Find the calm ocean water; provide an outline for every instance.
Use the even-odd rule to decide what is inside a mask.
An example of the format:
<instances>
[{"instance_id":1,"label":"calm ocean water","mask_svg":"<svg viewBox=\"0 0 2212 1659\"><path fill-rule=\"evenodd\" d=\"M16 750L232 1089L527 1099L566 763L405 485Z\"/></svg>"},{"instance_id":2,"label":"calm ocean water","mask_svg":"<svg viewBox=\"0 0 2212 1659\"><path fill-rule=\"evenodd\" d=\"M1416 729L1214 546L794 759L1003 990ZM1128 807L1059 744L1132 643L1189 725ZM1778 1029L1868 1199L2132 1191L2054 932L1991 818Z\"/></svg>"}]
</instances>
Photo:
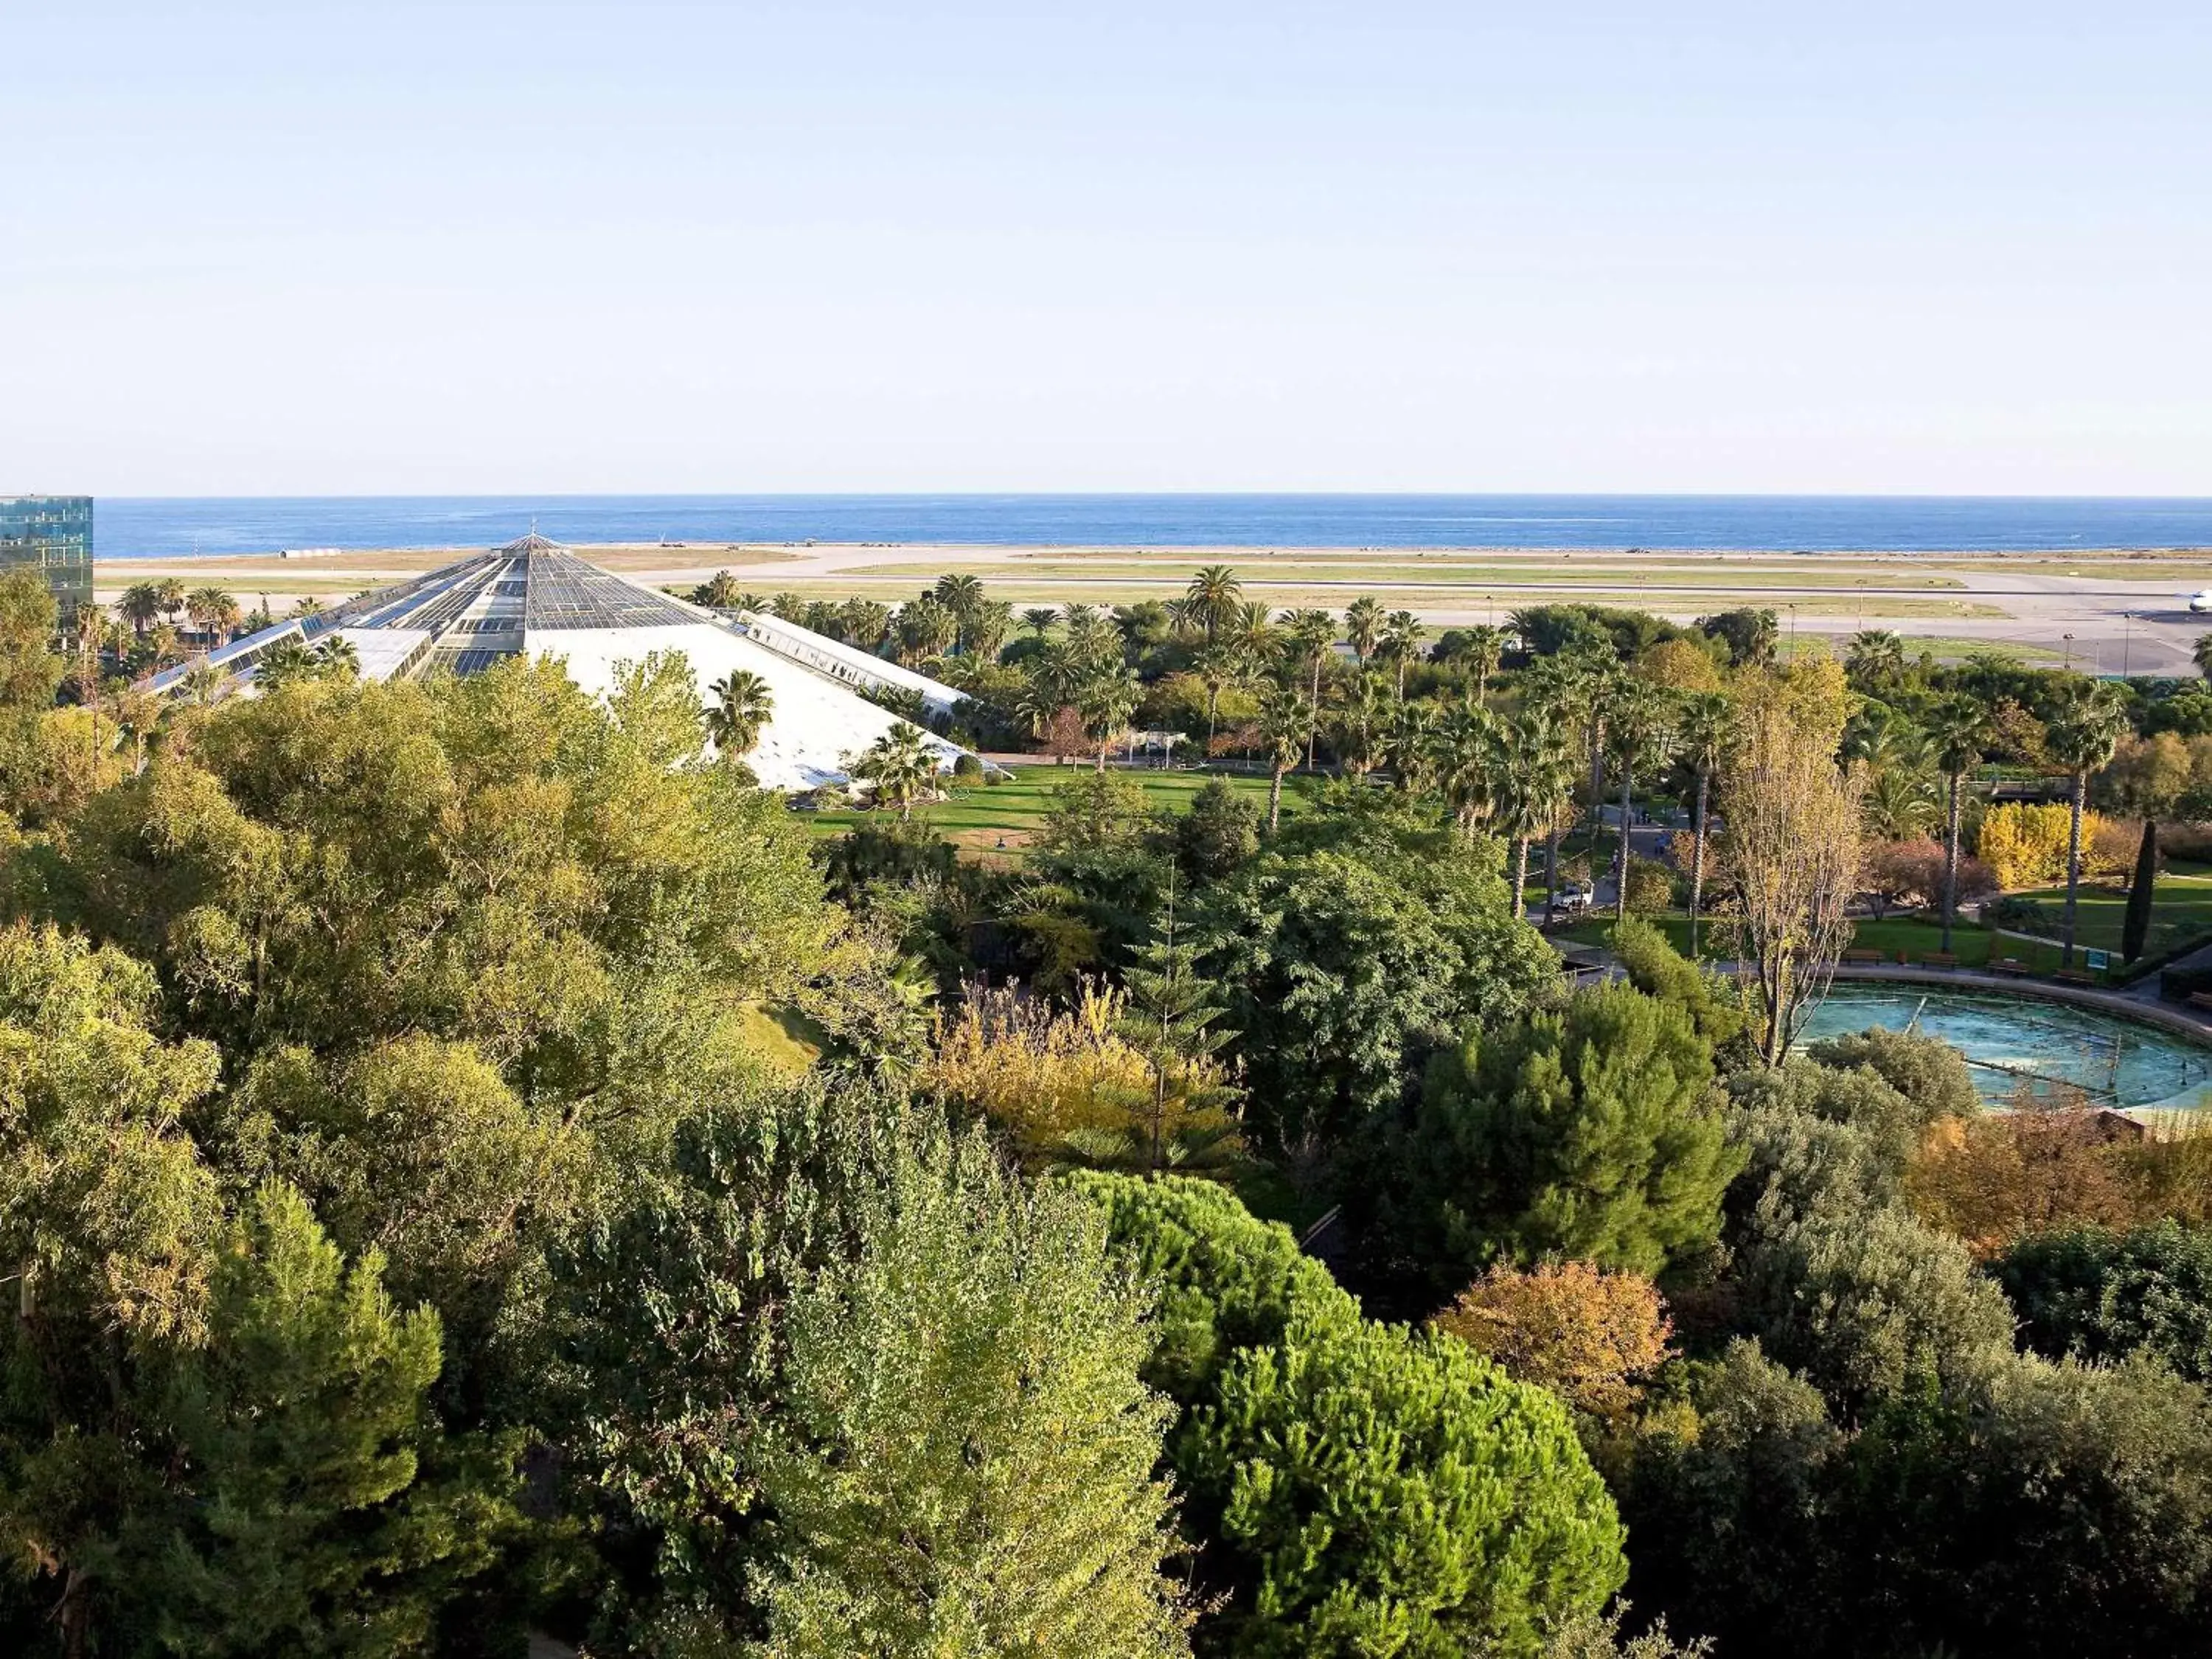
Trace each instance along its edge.
<instances>
[{"instance_id":1,"label":"calm ocean water","mask_svg":"<svg viewBox=\"0 0 2212 1659\"><path fill-rule=\"evenodd\" d=\"M1924 551L2212 547L2212 499L2084 498L1182 494L532 496L102 499L96 503L96 540L101 556L162 556L307 547L474 547L504 542L531 527L565 542L896 542L1145 546L1535 547Z\"/></svg>"}]
</instances>

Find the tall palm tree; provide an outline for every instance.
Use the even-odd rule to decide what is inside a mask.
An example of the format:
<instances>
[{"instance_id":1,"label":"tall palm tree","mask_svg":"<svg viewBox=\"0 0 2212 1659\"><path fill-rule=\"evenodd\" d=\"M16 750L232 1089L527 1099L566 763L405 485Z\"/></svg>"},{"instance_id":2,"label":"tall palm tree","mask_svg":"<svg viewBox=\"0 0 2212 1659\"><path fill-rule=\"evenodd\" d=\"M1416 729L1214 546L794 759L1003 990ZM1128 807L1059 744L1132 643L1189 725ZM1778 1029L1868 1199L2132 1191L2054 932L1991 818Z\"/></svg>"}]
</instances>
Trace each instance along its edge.
<instances>
[{"instance_id":1,"label":"tall palm tree","mask_svg":"<svg viewBox=\"0 0 2212 1659\"><path fill-rule=\"evenodd\" d=\"M708 731L721 757L734 762L751 751L773 713L774 699L768 681L754 672L734 668L722 678L711 684L709 690L714 700L706 712Z\"/></svg>"},{"instance_id":2,"label":"tall palm tree","mask_svg":"<svg viewBox=\"0 0 2212 1659\"><path fill-rule=\"evenodd\" d=\"M1224 565L1209 565L1196 571L1185 592L1187 611L1194 625L1210 640L1231 623L1243 597L1242 584L1231 568Z\"/></svg>"},{"instance_id":3,"label":"tall palm tree","mask_svg":"<svg viewBox=\"0 0 2212 1659\"><path fill-rule=\"evenodd\" d=\"M1024 609L1021 614L1022 622L1031 632L1034 637L1042 642L1059 617L1056 608L1048 605Z\"/></svg>"},{"instance_id":4,"label":"tall palm tree","mask_svg":"<svg viewBox=\"0 0 2212 1659\"><path fill-rule=\"evenodd\" d=\"M1988 719L1985 706L1969 696L1955 696L1944 699L1931 714L1930 730L1936 760L1947 781L1946 852L1942 911L1942 951L1950 953L1955 910L1964 785L1967 776L1980 765L1988 733Z\"/></svg>"},{"instance_id":5,"label":"tall palm tree","mask_svg":"<svg viewBox=\"0 0 2212 1659\"><path fill-rule=\"evenodd\" d=\"M1386 621L1386 614L1380 602L1371 596L1361 596L1347 607L1345 613L1346 636L1363 666L1368 663L1381 637Z\"/></svg>"},{"instance_id":6,"label":"tall palm tree","mask_svg":"<svg viewBox=\"0 0 2212 1659\"><path fill-rule=\"evenodd\" d=\"M1502 660L1504 641L1503 634L1496 627L1479 625L1466 630L1463 653L1476 677L1478 698L1486 702L1487 680L1498 669Z\"/></svg>"},{"instance_id":7,"label":"tall palm tree","mask_svg":"<svg viewBox=\"0 0 2212 1659\"><path fill-rule=\"evenodd\" d=\"M189 593L181 580L172 577L162 580L156 586L156 595L161 613L174 620L184 609Z\"/></svg>"},{"instance_id":8,"label":"tall palm tree","mask_svg":"<svg viewBox=\"0 0 2212 1659\"><path fill-rule=\"evenodd\" d=\"M2061 965L2072 967L2075 941L2078 889L2081 870L2081 836L2088 776L2111 761L2119 736L2128 725L2125 712L2118 694L2109 685L2084 679L2075 682L2056 717L2047 723L2046 744L2050 753L2067 769L2071 777L2069 840Z\"/></svg>"},{"instance_id":9,"label":"tall palm tree","mask_svg":"<svg viewBox=\"0 0 2212 1659\"><path fill-rule=\"evenodd\" d=\"M1399 702L1385 745L1385 756L1395 775L1401 792L1417 794L1429 787L1434 777L1437 733L1441 726L1434 701Z\"/></svg>"},{"instance_id":10,"label":"tall palm tree","mask_svg":"<svg viewBox=\"0 0 2212 1659\"><path fill-rule=\"evenodd\" d=\"M1525 917L1525 894L1532 842L1557 823L1573 781L1574 759L1565 734L1544 710L1530 708L1510 723L1496 726L1490 788L1492 820L1497 830L1513 842L1512 914L1516 920Z\"/></svg>"},{"instance_id":11,"label":"tall palm tree","mask_svg":"<svg viewBox=\"0 0 2212 1659\"><path fill-rule=\"evenodd\" d=\"M162 607L160 589L154 583L140 582L126 586L117 602L118 613L131 625L134 633L141 635L161 617Z\"/></svg>"},{"instance_id":12,"label":"tall palm tree","mask_svg":"<svg viewBox=\"0 0 2212 1659\"><path fill-rule=\"evenodd\" d=\"M1732 708L1724 692L1692 693L1684 700L1677 730L1678 749L1695 774L1692 862L1689 914L1689 954L1693 961L1697 955L1697 936L1710 832L1709 806L1711 780L1720 763L1732 720Z\"/></svg>"},{"instance_id":13,"label":"tall palm tree","mask_svg":"<svg viewBox=\"0 0 2212 1659\"><path fill-rule=\"evenodd\" d=\"M1481 704L1469 700L1450 708L1437 723L1432 739L1437 781L1456 825L1470 836L1490 811L1498 759L1494 718Z\"/></svg>"},{"instance_id":14,"label":"tall palm tree","mask_svg":"<svg viewBox=\"0 0 2212 1659\"><path fill-rule=\"evenodd\" d=\"M1309 608L1291 611L1284 619L1285 638L1291 659L1309 675L1308 701L1310 708L1317 711L1321 703L1321 675L1337 637L1335 617L1327 610ZM1310 726L1306 761L1309 770L1314 768L1318 719Z\"/></svg>"},{"instance_id":15,"label":"tall palm tree","mask_svg":"<svg viewBox=\"0 0 2212 1659\"><path fill-rule=\"evenodd\" d=\"M211 646L221 644L226 630L235 624L240 614L237 600L229 593L218 586L203 586L187 594L185 605L186 615L204 640Z\"/></svg>"},{"instance_id":16,"label":"tall palm tree","mask_svg":"<svg viewBox=\"0 0 2212 1659\"><path fill-rule=\"evenodd\" d=\"M1211 641L1199 648L1194 658L1194 669L1207 692L1207 750L1211 754L1217 723L1218 701L1222 690L1238 678L1242 655L1229 640Z\"/></svg>"},{"instance_id":17,"label":"tall palm tree","mask_svg":"<svg viewBox=\"0 0 2212 1659\"><path fill-rule=\"evenodd\" d=\"M995 663L1014 624L1012 606L1006 601L980 599L969 608L963 621L963 638L966 652L985 664Z\"/></svg>"},{"instance_id":18,"label":"tall palm tree","mask_svg":"<svg viewBox=\"0 0 2212 1659\"><path fill-rule=\"evenodd\" d=\"M2199 637L2192 648L2192 658L2201 675L2212 679L2212 633Z\"/></svg>"},{"instance_id":19,"label":"tall palm tree","mask_svg":"<svg viewBox=\"0 0 2212 1659\"><path fill-rule=\"evenodd\" d=\"M1110 746L1125 732L1141 696L1141 689L1133 670L1119 659L1094 667L1078 688L1073 702L1089 735L1097 746L1095 769L1103 775Z\"/></svg>"},{"instance_id":20,"label":"tall palm tree","mask_svg":"<svg viewBox=\"0 0 2212 1659\"><path fill-rule=\"evenodd\" d=\"M1639 763L1651 770L1662 764L1673 744L1675 712L1672 695L1664 689L1632 678L1625 678L1613 701L1610 722L1610 750L1619 767L1620 785L1616 920L1626 919L1626 896L1632 855L1632 793L1634 774Z\"/></svg>"},{"instance_id":21,"label":"tall palm tree","mask_svg":"<svg viewBox=\"0 0 2212 1659\"><path fill-rule=\"evenodd\" d=\"M1905 659L1903 639L1895 632L1884 629L1867 629L1854 635L1845 663L1847 676L1860 689L1876 689L1894 684L1904 674Z\"/></svg>"},{"instance_id":22,"label":"tall palm tree","mask_svg":"<svg viewBox=\"0 0 2212 1659\"><path fill-rule=\"evenodd\" d=\"M878 809L894 803L899 806L902 818L909 818L913 804L933 782L938 769L938 756L918 727L902 720L882 735L868 749L848 763L852 777L872 786L872 805Z\"/></svg>"},{"instance_id":23,"label":"tall palm tree","mask_svg":"<svg viewBox=\"0 0 2212 1659\"><path fill-rule=\"evenodd\" d=\"M353 642L342 633L333 633L323 640L310 654L318 672L349 679L357 676L360 669L359 653Z\"/></svg>"},{"instance_id":24,"label":"tall palm tree","mask_svg":"<svg viewBox=\"0 0 2212 1659\"><path fill-rule=\"evenodd\" d=\"M1401 704L1404 703L1406 669L1419 653L1421 628L1419 617L1410 611L1401 610L1388 613L1377 641L1377 654L1394 664L1395 671L1395 697Z\"/></svg>"},{"instance_id":25,"label":"tall palm tree","mask_svg":"<svg viewBox=\"0 0 2212 1659\"><path fill-rule=\"evenodd\" d=\"M1271 836L1278 830L1284 777L1289 769L1297 765L1306 746L1314 721L1314 708L1293 686L1273 684L1261 693L1257 723L1264 749L1271 765L1267 824Z\"/></svg>"},{"instance_id":26,"label":"tall palm tree","mask_svg":"<svg viewBox=\"0 0 2212 1659\"><path fill-rule=\"evenodd\" d=\"M932 596L926 594L902 605L896 621L899 660L908 666L945 653L952 648L959 636L959 620L951 611Z\"/></svg>"},{"instance_id":27,"label":"tall palm tree","mask_svg":"<svg viewBox=\"0 0 2212 1659\"><path fill-rule=\"evenodd\" d=\"M983 585L980 578L971 574L948 574L939 576L931 592L932 596L957 616L963 617L983 598Z\"/></svg>"}]
</instances>

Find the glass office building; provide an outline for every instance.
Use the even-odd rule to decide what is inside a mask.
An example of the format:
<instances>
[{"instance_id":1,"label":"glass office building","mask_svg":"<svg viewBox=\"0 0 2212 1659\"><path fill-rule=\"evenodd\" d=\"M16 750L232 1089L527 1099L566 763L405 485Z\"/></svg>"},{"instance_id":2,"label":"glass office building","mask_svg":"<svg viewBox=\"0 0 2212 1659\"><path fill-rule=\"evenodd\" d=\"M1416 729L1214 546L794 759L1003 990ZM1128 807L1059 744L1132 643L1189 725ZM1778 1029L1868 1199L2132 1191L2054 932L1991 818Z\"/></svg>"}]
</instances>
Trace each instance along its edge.
<instances>
[{"instance_id":1,"label":"glass office building","mask_svg":"<svg viewBox=\"0 0 2212 1659\"><path fill-rule=\"evenodd\" d=\"M93 498L83 496L0 495L0 572L24 565L40 570L57 599L61 625L68 628L78 607L93 602Z\"/></svg>"}]
</instances>

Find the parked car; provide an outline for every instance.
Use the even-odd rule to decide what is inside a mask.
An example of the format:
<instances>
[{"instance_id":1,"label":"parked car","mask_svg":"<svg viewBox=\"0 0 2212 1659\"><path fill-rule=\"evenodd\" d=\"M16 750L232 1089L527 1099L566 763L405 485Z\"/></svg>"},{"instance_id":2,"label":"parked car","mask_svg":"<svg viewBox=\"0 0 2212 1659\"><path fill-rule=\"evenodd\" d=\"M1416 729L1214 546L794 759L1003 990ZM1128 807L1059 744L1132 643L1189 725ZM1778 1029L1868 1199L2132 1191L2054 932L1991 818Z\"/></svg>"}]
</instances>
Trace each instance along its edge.
<instances>
[{"instance_id":1,"label":"parked car","mask_svg":"<svg viewBox=\"0 0 2212 1659\"><path fill-rule=\"evenodd\" d=\"M1557 897L1556 903L1559 908L1571 914L1589 910L1595 903L1594 886L1588 883L1570 883L1564 885Z\"/></svg>"}]
</instances>

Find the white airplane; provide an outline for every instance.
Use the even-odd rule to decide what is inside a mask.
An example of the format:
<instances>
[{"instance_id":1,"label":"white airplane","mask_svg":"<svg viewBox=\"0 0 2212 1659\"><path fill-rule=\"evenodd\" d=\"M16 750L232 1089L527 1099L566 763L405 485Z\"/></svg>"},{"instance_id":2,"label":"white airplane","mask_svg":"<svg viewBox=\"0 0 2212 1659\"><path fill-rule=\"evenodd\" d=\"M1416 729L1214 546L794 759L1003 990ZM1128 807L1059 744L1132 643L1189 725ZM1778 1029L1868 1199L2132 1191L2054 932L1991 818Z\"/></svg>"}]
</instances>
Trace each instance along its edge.
<instances>
[{"instance_id":1,"label":"white airplane","mask_svg":"<svg viewBox=\"0 0 2212 1659\"><path fill-rule=\"evenodd\" d=\"M2192 613L2212 612L2212 588L2196 592L2189 597L2188 610Z\"/></svg>"}]
</instances>

